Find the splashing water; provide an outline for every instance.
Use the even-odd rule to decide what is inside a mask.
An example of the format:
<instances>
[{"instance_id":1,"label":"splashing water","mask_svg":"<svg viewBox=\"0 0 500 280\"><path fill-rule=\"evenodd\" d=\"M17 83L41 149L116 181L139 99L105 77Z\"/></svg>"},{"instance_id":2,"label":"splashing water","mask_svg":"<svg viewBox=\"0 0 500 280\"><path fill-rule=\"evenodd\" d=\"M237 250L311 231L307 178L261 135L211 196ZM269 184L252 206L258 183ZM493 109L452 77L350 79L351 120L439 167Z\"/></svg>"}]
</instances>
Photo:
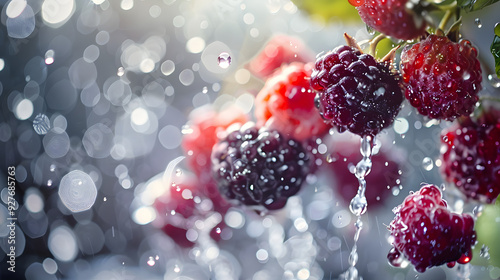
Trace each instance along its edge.
<instances>
[{"instance_id":1,"label":"splashing water","mask_svg":"<svg viewBox=\"0 0 500 280\"><path fill-rule=\"evenodd\" d=\"M356 266L358 260L357 243L362 229L363 223L361 220L361 215L365 213L367 209L367 200L365 196L366 184L365 177L370 173L372 165L371 157L374 144L374 139L370 136L364 136L361 140L361 144L360 151L363 157L361 161L356 165L355 172L355 176L357 177L359 184L359 188L355 197L351 200L349 208L352 213L358 217L355 223L356 231L354 237L354 244L348 259L350 267L345 273L343 279L348 280L362 280L357 271Z\"/></svg>"}]
</instances>

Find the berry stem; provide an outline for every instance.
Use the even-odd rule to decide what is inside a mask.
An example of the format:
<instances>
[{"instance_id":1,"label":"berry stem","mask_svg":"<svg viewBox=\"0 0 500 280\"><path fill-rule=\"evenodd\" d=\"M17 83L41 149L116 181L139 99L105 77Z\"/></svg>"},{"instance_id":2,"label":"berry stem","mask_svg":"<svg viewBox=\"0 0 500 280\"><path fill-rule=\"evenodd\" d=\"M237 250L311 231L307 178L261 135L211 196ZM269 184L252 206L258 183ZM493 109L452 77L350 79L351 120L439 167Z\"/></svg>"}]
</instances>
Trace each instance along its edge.
<instances>
[{"instance_id":1,"label":"berry stem","mask_svg":"<svg viewBox=\"0 0 500 280\"><path fill-rule=\"evenodd\" d=\"M369 49L368 53L374 57L375 57L377 44L386 37L384 34L379 34L370 41L369 45Z\"/></svg>"},{"instance_id":2,"label":"berry stem","mask_svg":"<svg viewBox=\"0 0 500 280\"><path fill-rule=\"evenodd\" d=\"M443 16L438 26L438 30L445 30L445 28L447 24L455 12L456 10L456 3L452 4L454 5L450 5ZM437 34L437 31L436 32Z\"/></svg>"}]
</instances>

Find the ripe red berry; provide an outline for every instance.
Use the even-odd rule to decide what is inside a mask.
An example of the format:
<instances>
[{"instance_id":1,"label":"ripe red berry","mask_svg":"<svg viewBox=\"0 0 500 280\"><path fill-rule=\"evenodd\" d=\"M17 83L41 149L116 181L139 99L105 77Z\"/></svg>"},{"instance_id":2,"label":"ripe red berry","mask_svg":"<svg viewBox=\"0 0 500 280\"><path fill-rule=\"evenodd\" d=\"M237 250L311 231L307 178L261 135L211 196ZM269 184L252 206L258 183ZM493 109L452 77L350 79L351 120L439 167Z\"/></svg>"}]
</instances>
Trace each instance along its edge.
<instances>
[{"instance_id":1,"label":"ripe red berry","mask_svg":"<svg viewBox=\"0 0 500 280\"><path fill-rule=\"evenodd\" d=\"M288 65L284 65L271 76L267 80L264 86L257 95L255 102L255 115L259 125L265 125L297 140L302 141L314 137L320 136L326 133L329 127L323 121L315 105L314 100L316 94L310 86L311 64L305 64L296 62Z\"/></svg>"},{"instance_id":2,"label":"ripe red berry","mask_svg":"<svg viewBox=\"0 0 500 280\"><path fill-rule=\"evenodd\" d=\"M420 114L435 119L452 120L463 115L468 115L472 113L478 98L477 94L482 88L481 83L482 79L480 62L477 58L477 51L468 40L462 40L458 43L452 42L446 36L430 35L424 40L402 50L400 69L406 89L405 95L413 107L417 108Z\"/></svg>"},{"instance_id":3,"label":"ripe red berry","mask_svg":"<svg viewBox=\"0 0 500 280\"><path fill-rule=\"evenodd\" d=\"M348 130L356 134L363 136L369 135L374 136L383 129L391 125L399 111L403 98L402 90L400 86L399 76L390 68L388 64L376 61L374 57L349 46L341 46L323 55L317 59L311 78L311 86L318 91L318 99L320 113L325 120L336 127L340 131Z\"/></svg>"},{"instance_id":4,"label":"ripe red berry","mask_svg":"<svg viewBox=\"0 0 500 280\"><path fill-rule=\"evenodd\" d=\"M396 39L407 40L413 39L423 35L427 26L422 15L418 14L415 9L408 8L408 5L412 5L412 1L404 0L373 0L359 1L350 1L351 4L357 7L358 13L365 24L377 31Z\"/></svg>"},{"instance_id":5,"label":"ripe red berry","mask_svg":"<svg viewBox=\"0 0 500 280\"><path fill-rule=\"evenodd\" d=\"M451 267L457 262L461 264L468 263L472 257L472 247L476 241L476 233L474 229L474 218L469 214L461 214L451 213L447 208L446 202L442 199L440 190L435 185L424 185L420 190L407 196L402 204L394 209L395 216L388 228L393 238L393 247L388 255L389 262L394 266L400 266L404 258L411 262L414 266L416 271L423 272L429 268L446 264Z\"/></svg>"},{"instance_id":6,"label":"ripe red berry","mask_svg":"<svg viewBox=\"0 0 500 280\"><path fill-rule=\"evenodd\" d=\"M187 157L187 163L190 168L196 175L206 177L206 174L211 174L210 157L213 145L218 141L217 134L222 132L229 126L234 123L244 123L248 121L248 116L242 112L242 110L235 106L229 108L218 113L213 107L207 105L196 109L190 113L189 120L186 126L187 133L183 134L181 145Z\"/></svg>"},{"instance_id":7,"label":"ripe red berry","mask_svg":"<svg viewBox=\"0 0 500 280\"><path fill-rule=\"evenodd\" d=\"M485 203L493 203L500 194L500 111L492 110L481 116L477 121L469 117L460 118L454 125L443 132L442 137L442 158L443 162L441 170L447 181L455 184L455 186L469 198Z\"/></svg>"},{"instance_id":8,"label":"ripe red berry","mask_svg":"<svg viewBox=\"0 0 500 280\"><path fill-rule=\"evenodd\" d=\"M277 69L284 64L295 62L301 62L306 63L314 61L314 55L310 49L298 38L285 35L276 35L269 40L264 47L246 66L253 75L262 79L266 79Z\"/></svg>"},{"instance_id":9,"label":"ripe red berry","mask_svg":"<svg viewBox=\"0 0 500 280\"><path fill-rule=\"evenodd\" d=\"M229 132L227 136L214 146L212 154L212 162L213 174L221 193L230 200L234 200L246 205L262 207L271 210L279 209L284 207L289 197L297 193L309 172L309 161L306 151L299 142L282 134L275 130L258 129L253 123L249 122L236 130Z\"/></svg>"}]
</instances>

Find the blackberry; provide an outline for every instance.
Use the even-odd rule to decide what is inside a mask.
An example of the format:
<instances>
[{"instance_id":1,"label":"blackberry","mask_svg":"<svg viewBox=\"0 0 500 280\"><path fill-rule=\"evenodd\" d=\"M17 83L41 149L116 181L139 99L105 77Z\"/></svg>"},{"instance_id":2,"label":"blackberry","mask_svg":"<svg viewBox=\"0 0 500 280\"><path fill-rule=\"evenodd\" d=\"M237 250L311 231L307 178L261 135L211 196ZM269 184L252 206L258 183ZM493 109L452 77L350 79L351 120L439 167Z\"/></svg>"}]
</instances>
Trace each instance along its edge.
<instances>
[{"instance_id":1,"label":"blackberry","mask_svg":"<svg viewBox=\"0 0 500 280\"><path fill-rule=\"evenodd\" d=\"M349 46L340 46L332 51L318 58L315 64L311 78L311 86L318 91L317 99L319 106L320 113L327 122L337 127L339 131L349 130L353 133L363 136L369 135L373 136L391 124L398 113L403 100L403 96L398 75L392 70L388 64L376 61L374 57Z\"/></svg>"},{"instance_id":2,"label":"blackberry","mask_svg":"<svg viewBox=\"0 0 500 280\"><path fill-rule=\"evenodd\" d=\"M446 180L455 184L457 188L469 198L475 200L485 203L493 203L500 194L500 111L491 110L483 115L476 121L469 117L460 118L453 126L443 132L442 137L442 147L441 151L443 164L441 170L444 175Z\"/></svg>"},{"instance_id":3,"label":"blackberry","mask_svg":"<svg viewBox=\"0 0 500 280\"><path fill-rule=\"evenodd\" d=\"M451 213L447 208L446 202L442 199L440 190L435 185L423 185L420 190L407 196L402 204L394 209L395 217L388 227L394 240L392 248L387 256L390 263L394 266L400 266L404 258L410 261L418 272L422 272L431 267L446 264L451 267L457 262L461 264L468 263L472 257L472 247L476 241L476 233L474 229L474 218L469 214L461 214Z\"/></svg>"},{"instance_id":4,"label":"blackberry","mask_svg":"<svg viewBox=\"0 0 500 280\"><path fill-rule=\"evenodd\" d=\"M236 200L243 204L251 206L262 206L269 210L279 209L285 206L287 199L298 192L309 170L309 160L306 152L299 142L274 130L259 129L254 123L248 122L237 130L228 132L227 136L215 145L212 152L212 170L220 192L231 201Z\"/></svg>"}]
</instances>

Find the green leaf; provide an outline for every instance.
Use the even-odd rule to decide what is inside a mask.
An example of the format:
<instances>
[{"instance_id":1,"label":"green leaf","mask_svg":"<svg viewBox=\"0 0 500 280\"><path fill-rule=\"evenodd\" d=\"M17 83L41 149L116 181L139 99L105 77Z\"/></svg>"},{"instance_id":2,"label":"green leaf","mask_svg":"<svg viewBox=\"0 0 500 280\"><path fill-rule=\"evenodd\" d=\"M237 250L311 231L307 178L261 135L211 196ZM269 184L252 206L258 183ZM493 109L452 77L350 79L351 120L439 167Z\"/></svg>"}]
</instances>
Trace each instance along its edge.
<instances>
[{"instance_id":1,"label":"green leaf","mask_svg":"<svg viewBox=\"0 0 500 280\"><path fill-rule=\"evenodd\" d=\"M468 12L479 10L487 6L495 3L499 1L500 0L457 0L457 5L462 9Z\"/></svg>"},{"instance_id":2,"label":"green leaf","mask_svg":"<svg viewBox=\"0 0 500 280\"><path fill-rule=\"evenodd\" d=\"M500 79L500 38L495 31L495 35L492 43L490 49L495 61L495 70L497 77L499 77Z\"/></svg>"}]
</instances>

